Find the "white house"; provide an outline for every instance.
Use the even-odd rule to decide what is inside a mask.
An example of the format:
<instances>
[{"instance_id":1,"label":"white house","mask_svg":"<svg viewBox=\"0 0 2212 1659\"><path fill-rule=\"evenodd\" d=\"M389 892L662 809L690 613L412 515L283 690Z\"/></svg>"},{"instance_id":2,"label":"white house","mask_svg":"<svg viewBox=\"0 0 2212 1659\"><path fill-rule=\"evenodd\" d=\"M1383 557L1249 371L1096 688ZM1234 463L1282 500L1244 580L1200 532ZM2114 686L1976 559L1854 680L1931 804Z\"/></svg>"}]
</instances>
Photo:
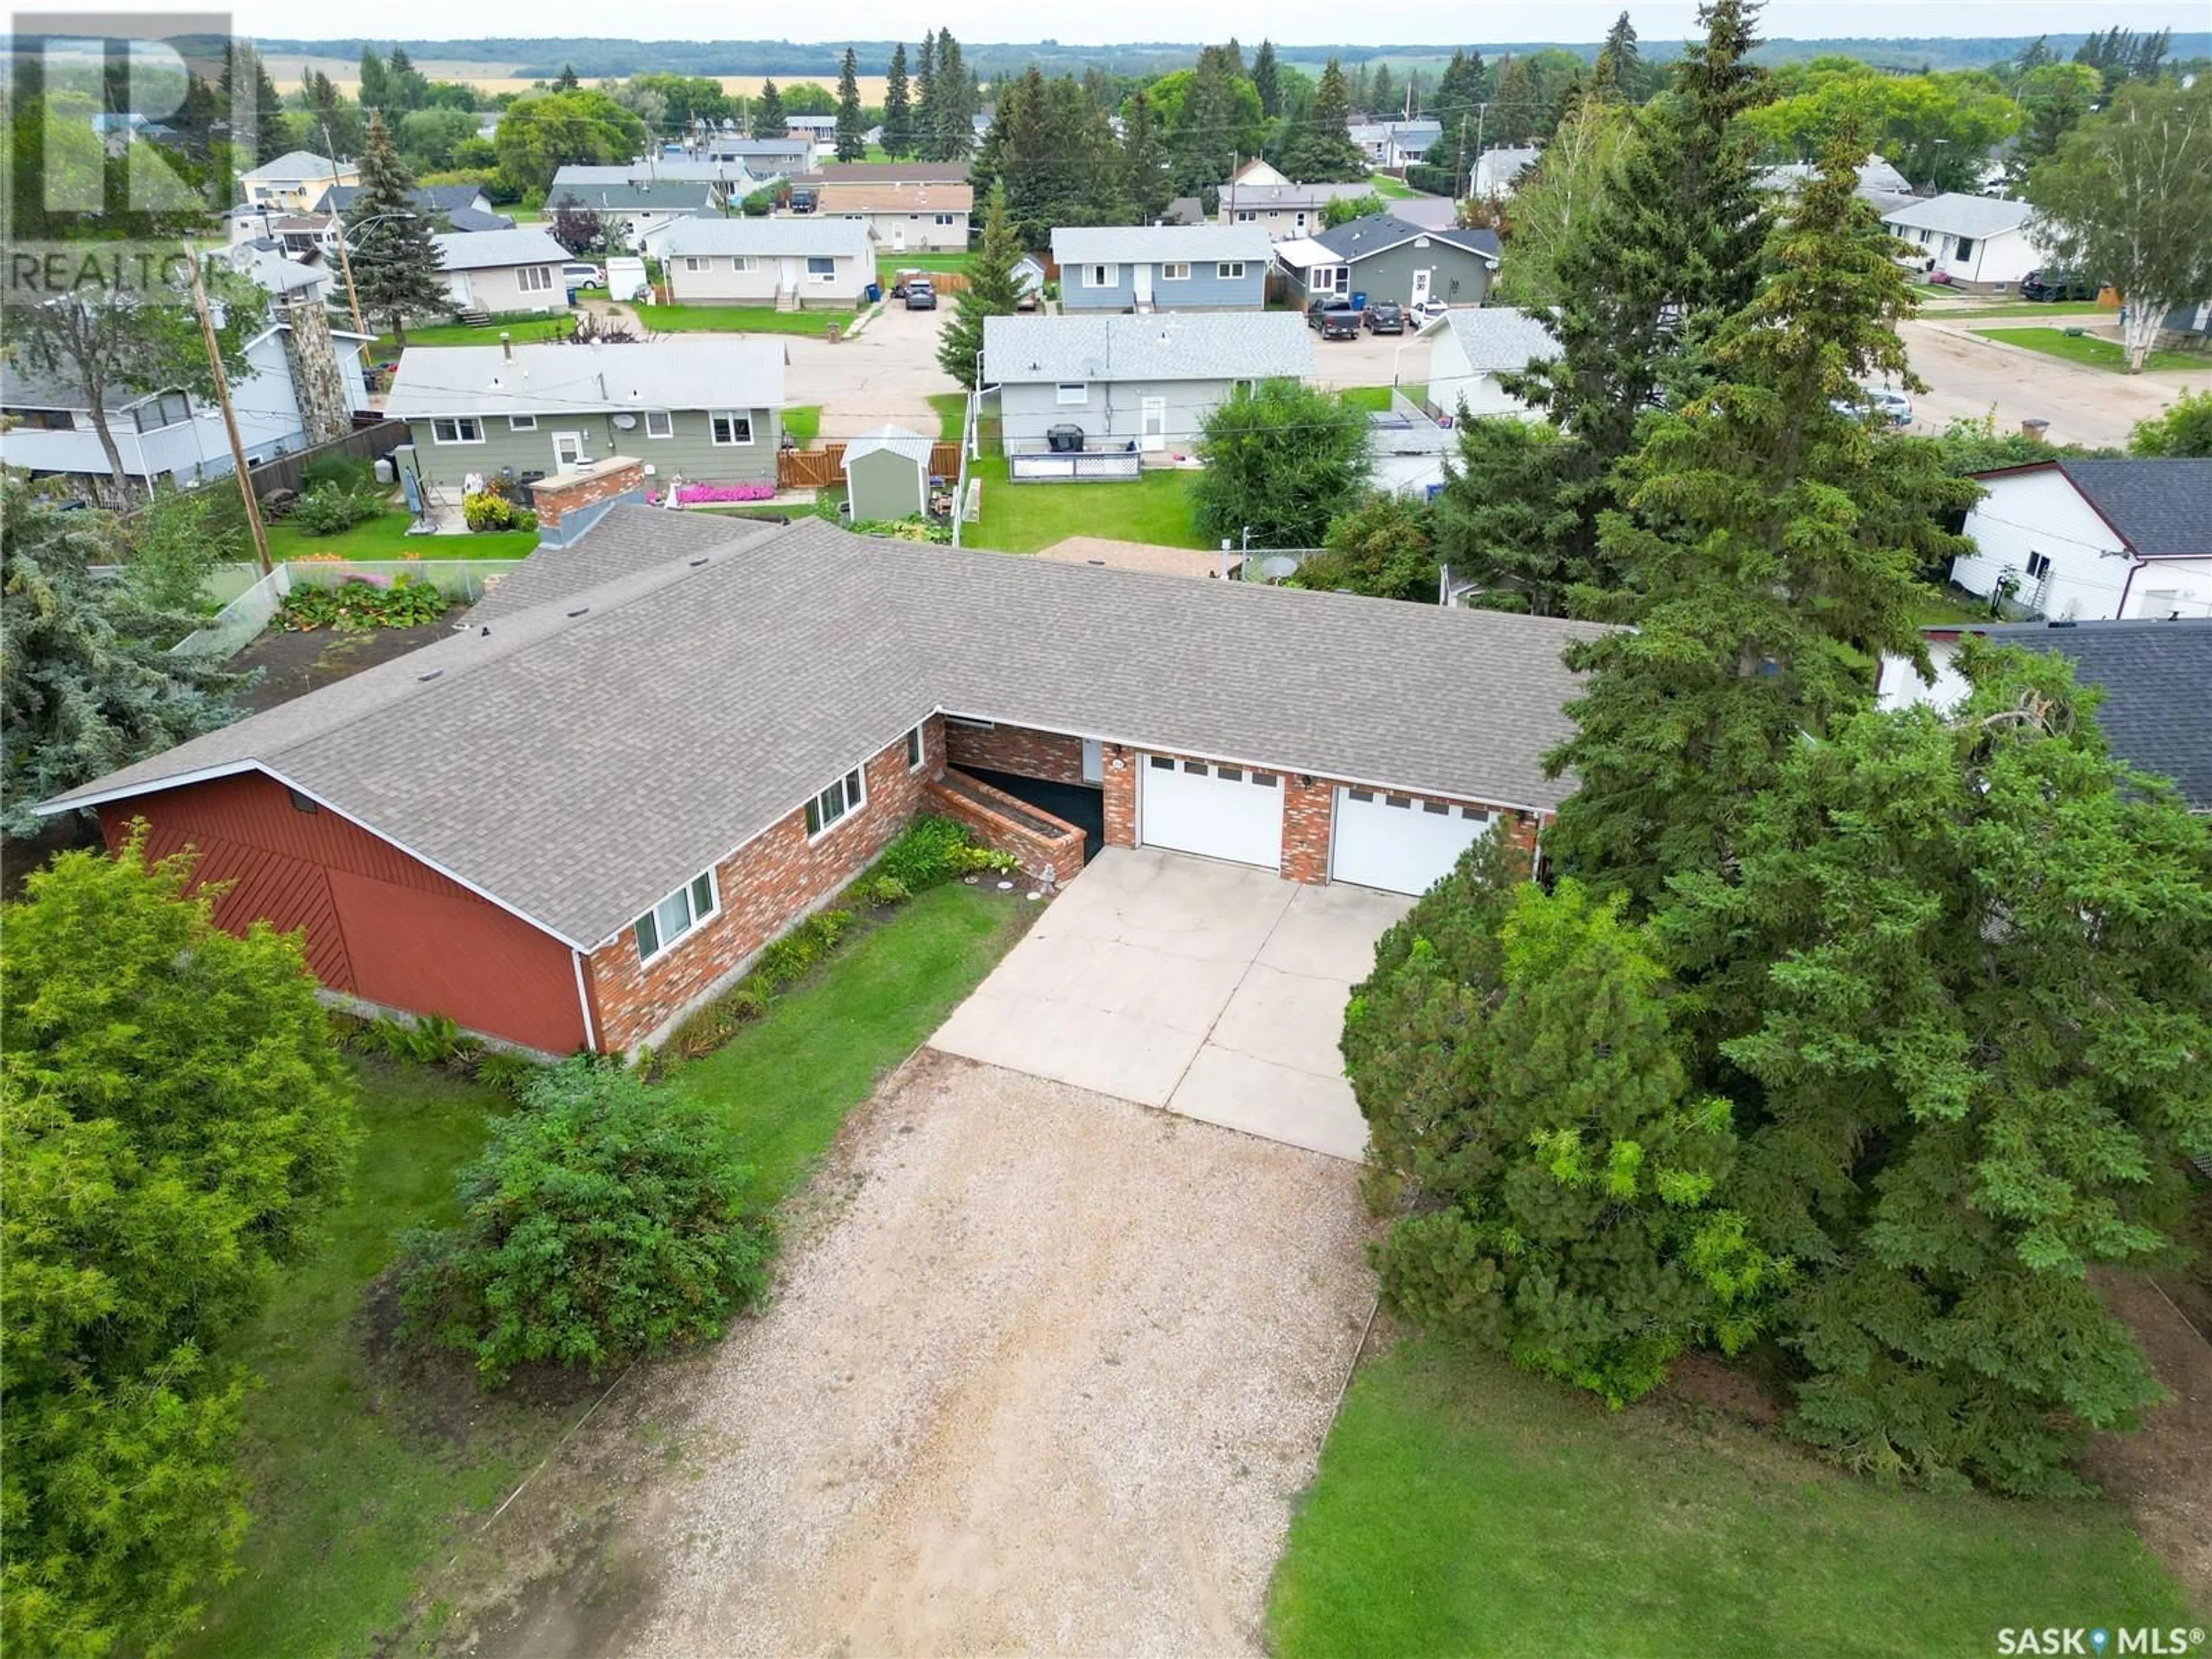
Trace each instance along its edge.
<instances>
[{"instance_id":1,"label":"white house","mask_svg":"<svg viewBox=\"0 0 2212 1659\"><path fill-rule=\"evenodd\" d=\"M2212 459L2054 459L1975 476L1987 493L1967 514L1964 529L1975 550L1955 560L1951 579L1967 592L1985 597L2003 591L2030 615L2058 620L2212 616Z\"/></svg>"},{"instance_id":2,"label":"white house","mask_svg":"<svg viewBox=\"0 0 2212 1659\"><path fill-rule=\"evenodd\" d=\"M689 219L719 216L723 185L707 179L588 181L565 175L598 169L563 168L547 194L547 212L580 210L598 215L611 246L632 253L657 254L659 240L672 225Z\"/></svg>"},{"instance_id":3,"label":"white house","mask_svg":"<svg viewBox=\"0 0 2212 1659\"><path fill-rule=\"evenodd\" d=\"M1470 176L1469 194L1483 198L1510 197L1521 175L1537 162L1540 151L1532 147L1501 147L1486 150L1476 159Z\"/></svg>"},{"instance_id":4,"label":"white house","mask_svg":"<svg viewBox=\"0 0 2212 1659\"><path fill-rule=\"evenodd\" d=\"M457 309L481 311L493 315L567 311L568 301L561 269L568 258L566 251L543 229L527 227L505 230L442 234L433 237L451 296Z\"/></svg>"},{"instance_id":5,"label":"white house","mask_svg":"<svg viewBox=\"0 0 2212 1659\"><path fill-rule=\"evenodd\" d=\"M668 228L659 250L672 302L679 304L769 305L786 310L816 307L850 311L862 301L867 286L877 281L875 248L868 225L860 220L808 216L685 220Z\"/></svg>"},{"instance_id":6,"label":"white house","mask_svg":"<svg viewBox=\"0 0 2212 1659\"><path fill-rule=\"evenodd\" d=\"M1548 361L1559 356L1559 344L1534 315L1516 309L1453 308L1423 331L1431 338L1427 398L1444 417L1504 415L1534 419L1535 412L1525 403L1507 392L1498 382L1499 375L1522 372L1532 361Z\"/></svg>"},{"instance_id":7,"label":"white house","mask_svg":"<svg viewBox=\"0 0 2212 1659\"><path fill-rule=\"evenodd\" d=\"M338 162L307 151L290 151L240 175L247 205L304 214L312 209L332 185L359 185L359 168L352 162Z\"/></svg>"},{"instance_id":8,"label":"white house","mask_svg":"<svg viewBox=\"0 0 2212 1659\"><path fill-rule=\"evenodd\" d=\"M1424 118L1349 123L1347 130L1351 141L1359 147L1370 166L1394 173L1419 161L1441 136L1441 125L1436 119Z\"/></svg>"},{"instance_id":9,"label":"white house","mask_svg":"<svg viewBox=\"0 0 2212 1659\"><path fill-rule=\"evenodd\" d=\"M1264 160L1255 159L1239 168L1219 191L1218 222L1223 224L1257 226L1275 243L1306 237L1322 228L1328 207L1333 200L1362 198L1373 193L1373 186L1366 181L1311 183L1292 181ZM1194 222L1203 217L1202 209L1185 222Z\"/></svg>"},{"instance_id":10,"label":"white house","mask_svg":"<svg viewBox=\"0 0 2212 1659\"><path fill-rule=\"evenodd\" d=\"M1895 235L1910 245L1923 271L1964 289L1993 292L2017 285L2030 271L2048 262L2048 252L2031 239L2027 227L2033 210L2026 202L1947 192L1893 209L1883 215L1882 222Z\"/></svg>"}]
</instances>

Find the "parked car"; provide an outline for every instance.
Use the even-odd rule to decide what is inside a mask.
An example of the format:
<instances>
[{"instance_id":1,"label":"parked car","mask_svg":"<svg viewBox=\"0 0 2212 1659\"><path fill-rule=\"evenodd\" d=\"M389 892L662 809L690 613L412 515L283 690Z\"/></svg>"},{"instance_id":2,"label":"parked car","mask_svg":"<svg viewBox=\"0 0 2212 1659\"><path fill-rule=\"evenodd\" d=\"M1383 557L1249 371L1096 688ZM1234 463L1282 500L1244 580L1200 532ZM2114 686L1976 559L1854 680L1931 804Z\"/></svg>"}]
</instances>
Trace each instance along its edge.
<instances>
[{"instance_id":1,"label":"parked car","mask_svg":"<svg viewBox=\"0 0 2212 1659\"><path fill-rule=\"evenodd\" d=\"M903 297L905 307L908 310L926 309L933 310L938 308L938 298L933 284L927 280L916 276L905 283Z\"/></svg>"},{"instance_id":2,"label":"parked car","mask_svg":"<svg viewBox=\"0 0 2212 1659\"><path fill-rule=\"evenodd\" d=\"M2020 292L2023 300L2038 302L2078 301L2094 301L2097 295L2097 286L2077 273L2055 269L2039 269L2029 272L2021 282Z\"/></svg>"},{"instance_id":3,"label":"parked car","mask_svg":"<svg viewBox=\"0 0 2212 1659\"><path fill-rule=\"evenodd\" d=\"M565 264L562 268L564 285L570 288L600 286L605 280L602 268L590 262L576 261Z\"/></svg>"},{"instance_id":4,"label":"parked car","mask_svg":"<svg viewBox=\"0 0 2212 1659\"><path fill-rule=\"evenodd\" d=\"M1324 339L1353 339L1358 335L1358 316L1348 298L1340 295L1330 295L1316 300L1310 305L1307 313L1307 325L1320 332Z\"/></svg>"},{"instance_id":5,"label":"parked car","mask_svg":"<svg viewBox=\"0 0 2212 1659\"><path fill-rule=\"evenodd\" d=\"M1449 308L1442 300L1431 299L1407 308L1416 329L1422 328L1447 314Z\"/></svg>"},{"instance_id":6,"label":"parked car","mask_svg":"<svg viewBox=\"0 0 2212 1659\"><path fill-rule=\"evenodd\" d=\"M1385 301L1370 302L1364 313L1364 326L1372 333L1403 334L1406 325L1403 312L1397 303Z\"/></svg>"},{"instance_id":7,"label":"parked car","mask_svg":"<svg viewBox=\"0 0 2212 1659\"><path fill-rule=\"evenodd\" d=\"M1860 386L1857 398L1834 400L1832 406L1839 413L1886 422L1899 428L1910 425L1914 417L1912 404L1905 393L1883 386Z\"/></svg>"}]
</instances>

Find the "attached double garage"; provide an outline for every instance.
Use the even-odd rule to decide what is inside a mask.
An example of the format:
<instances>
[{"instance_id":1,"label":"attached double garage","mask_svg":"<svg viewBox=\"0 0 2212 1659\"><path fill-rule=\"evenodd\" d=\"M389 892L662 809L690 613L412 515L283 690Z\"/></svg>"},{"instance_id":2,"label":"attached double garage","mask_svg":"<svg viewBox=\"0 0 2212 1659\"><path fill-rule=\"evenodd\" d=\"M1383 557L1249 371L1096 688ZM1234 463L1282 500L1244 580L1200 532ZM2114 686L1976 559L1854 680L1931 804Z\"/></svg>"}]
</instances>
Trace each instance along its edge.
<instances>
[{"instance_id":1,"label":"attached double garage","mask_svg":"<svg viewBox=\"0 0 2212 1659\"><path fill-rule=\"evenodd\" d=\"M1157 754L1139 757L1136 809L1137 842L1274 869L1309 881L1316 878L1310 869L1292 868L1302 839L1325 835L1324 879L1418 895L1449 871L1467 848L1493 829L1500 816L1483 806L1351 785L1291 778L1285 774ZM1291 823L1295 811L1312 820L1325 808L1326 826ZM1294 810L1291 797L1305 797Z\"/></svg>"}]
</instances>

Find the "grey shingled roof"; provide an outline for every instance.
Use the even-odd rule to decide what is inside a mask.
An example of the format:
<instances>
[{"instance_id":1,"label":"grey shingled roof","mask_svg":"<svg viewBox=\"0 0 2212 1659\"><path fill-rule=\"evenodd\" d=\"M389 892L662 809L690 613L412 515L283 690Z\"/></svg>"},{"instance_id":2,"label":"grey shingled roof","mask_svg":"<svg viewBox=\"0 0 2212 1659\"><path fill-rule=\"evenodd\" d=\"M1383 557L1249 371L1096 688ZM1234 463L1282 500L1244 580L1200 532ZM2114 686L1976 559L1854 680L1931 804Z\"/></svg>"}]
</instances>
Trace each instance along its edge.
<instances>
[{"instance_id":1,"label":"grey shingled roof","mask_svg":"<svg viewBox=\"0 0 2212 1659\"><path fill-rule=\"evenodd\" d=\"M1315 370L1311 334L1300 316L1289 313L1224 312L1182 313L989 317L985 319L985 376L993 384L1034 384L1081 380L1189 380L1310 376Z\"/></svg>"},{"instance_id":2,"label":"grey shingled roof","mask_svg":"<svg viewBox=\"0 0 2212 1659\"><path fill-rule=\"evenodd\" d=\"M1562 707L1575 688L1559 652L1599 630L1571 622L1109 569L862 537L811 520L727 548L699 550L449 637L56 798L49 811L257 768L284 780L580 949L596 948L680 884L784 817L827 782L937 709L1508 806L1553 808L1569 786L1544 777L1540 757L1570 731ZM621 507L590 533L648 538L670 529L659 509Z\"/></svg>"},{"instance_id":3,"label":"grey shingled roof","mask_svg":"<svg viewBox=\"0 0 2212 1659\"><path fill-rule=\"evenodd\" d=\"M664 212L679 215L716 214L714 184L707 181L662 179L657 182L612 181L592 183L558 183L548 191L548 210L556 211L572 202L575 207L602 212Z\"/></svg>"},{"instance_id":4,"label":"grey shingled roof","mask_svg":"<svg viewBox=\"0 0 2212 1659\"><path fill-rule=\"evenodd\" d=\"M1921 228L1979 240L2020 229L2033 211L2027 203L1948 191L1895 210L1884 216L1885 223L1905 228Z\"/></svg>"},{"instance_id":5,"label":"grey shingled roof","mask_svg":"<svg viewBox=\"0 0 2212 1659\"><path fill-rule=\"evenodd\" d=\"M692 336L599 347L559 343L525 343L411 349L403 354L386 399L386 413L394 419L416 419L449 414L551 414L622 410L781 408L784 399L785 344L775 338Z\"/></svg>"},{"instance_id":6,"label":"grey shingled roof","mask_svg":"<svg viewBox=\"0 0 2212 1659\"><path fill-rule=\"evenodd\" d=\"M1051 242L1054 260L1059 265L1171 262L1241 261L1263 268L1270 256L1272 244L1264 229L1255 225L1206 224L1187 226L1055 228Z\"/></svg>"},{"instance_id":7,"label":"grey shingled roof","mask_svg":"<svg viewBox=\"0 0 2212 1659\"><path fill-rule=\"evenodd\" d=\"M295 150L282 155L240 175L242 181L264 182L288 182L300 180L325 180L349 169L352 164L334 164L331 159L304 150Z\"/></svg>"},{"instance_id":8,"label":"grey shingled roof","mask_svg":"<svg viewBox=\"0 0 2212 1659\"><path fill-rule=\"evenodd\" d=\"M2212 556L2212 459L2064 459L2055 465L2138 556L2145 557Z\"/></svg>"},{"instance_id":9,"label":"grey shingled roof","mask_svg":"<svg viewBox=\"0 0 2212 1659\"><path fill-rule=\"evenodd\" d=\"M685 256L830 257L862 258L871 248L869 227L860 220L805 216L688 220L671 227L662 241L662 259Z\"/></svg>"},{"instance_id":10,"label":"grey shingled roof","mask_svg":"<svg viewBox=\"0 0 2212 1659\"><path fill-rule=\"evenodd\" d=\"M442 213L470 208L484 194L481 186L470 185L413 185L404 194L410 205L419 211ZM360 185L337 185L326 191L317 204L318 211L343 213L350 210L366 189Z\"/></svg>"},{"instance_id":11,"label":"grey shingled roof","mask_svg":"<svg viewBox=\"0 0 2212 1659\"><path fill-rule=\"evenodd\" d=\"M2096 718L2113 753L2137 769L2172 779L2193 811L2212 812L2212 618L1990 625L1969 630L1999 643L2057 652L2074 664L2077 680L2103 688ZM1940 635L1960 630L1929 629Z\"/></svg>"},{"instance_id":12,"label":"grey shingled roof","mask_svg":"<svg viewBox=\"0 0 2212 1659\"><path fill-rule=\"evenodd\" d=\"M548 264L558 267L568 261L570 254L544 230L532 226L501 230L442 233L433 236L442 270L450 270Z\"/></svg>"},{"instance_id":13,"label":"grey shingled roof","mask_svg":"<svg viewBox=\"0 0 2212 1659\"><path fill-rule=\"evenodd\" d=\"M1330 250L1349 264L1421 238L1479 256L1494 268L1499 262L1502 252L1497 233L1486 229L1434 228L1418 225L1388 212L1368 215L1316 233L1310 239Z\"/></svg>"},{"instance_id":14,"label":"grey shingled roof","mask_svg":"<svg viewBox=\"0 0 2212 1659\"><path fill-rule=\"evenodd\" d=\"M471 627L517 614L612 581L637 575L678 558L732 546L777 527L769 523L660 509L656 513L611 511L571 546L539 548L512 570L495 580L485 597L471 608L467 619Z\"/></svg>"},{"instance_id":15,"label":"grey shingled roof","mask_svg":"<svg viewBox=\"0 0 2212 1659\"><path fill-rule=\"evenodd\" d=\"M926 464L933 445L933 440L895 424L885 424L849 441L843 453L842 464L848 471L854 459L885 449Z\"/></svg>"},{"instance_id":16,"label":"grey shingled roof","mask_svg":"<svg viewBox=\"0 0 2212 1659\"><path fill-rule=\"evenodd\" d=\"M1460 307L1446 312L1443 323L1465 352L1473 372L1521 371L1533 360L1550 361L1560 356L1560 345L1533 314L1510 307Z\"/></svg>"}]
</instances>

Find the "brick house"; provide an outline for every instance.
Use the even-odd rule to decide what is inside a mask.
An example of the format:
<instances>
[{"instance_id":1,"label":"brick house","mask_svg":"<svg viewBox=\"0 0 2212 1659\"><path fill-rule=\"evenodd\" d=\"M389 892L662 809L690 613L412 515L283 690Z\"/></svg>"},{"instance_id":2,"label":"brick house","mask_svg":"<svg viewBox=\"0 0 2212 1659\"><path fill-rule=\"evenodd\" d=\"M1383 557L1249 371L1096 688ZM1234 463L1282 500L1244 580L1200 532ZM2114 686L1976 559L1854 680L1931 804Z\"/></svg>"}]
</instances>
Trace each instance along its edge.
<instances>
[{"instance_id":1,"label":"brick house","mask_svg":"<svg viewBox=\"0 0 2212 1659\"><path fill-rule=\"evenodd\" d=\"M646 1048L748 967L762 948L836 896L919 810L952 813L1036 871L1075 876L1089 845L1157 846L1276 869L1285 879L1425 890L1473 839L1494 829L1529 845L1568 786L1544 776L1540 757L1570 729L1562 708L1574 685L1559 653L1589 625L1035 560L854 536L822 522L752 526L605 501L625 482L617 471L576 483L602 515L573 545L542 549L445 640L54 798L42 811L97 810L111 844L143 818L155 854L198 848L201 879L227 883L218 921L305 929L312 965L330 990L376 1006L447 1015L466 1028L540 1051Z\"/></svg>"}]
</instances>

